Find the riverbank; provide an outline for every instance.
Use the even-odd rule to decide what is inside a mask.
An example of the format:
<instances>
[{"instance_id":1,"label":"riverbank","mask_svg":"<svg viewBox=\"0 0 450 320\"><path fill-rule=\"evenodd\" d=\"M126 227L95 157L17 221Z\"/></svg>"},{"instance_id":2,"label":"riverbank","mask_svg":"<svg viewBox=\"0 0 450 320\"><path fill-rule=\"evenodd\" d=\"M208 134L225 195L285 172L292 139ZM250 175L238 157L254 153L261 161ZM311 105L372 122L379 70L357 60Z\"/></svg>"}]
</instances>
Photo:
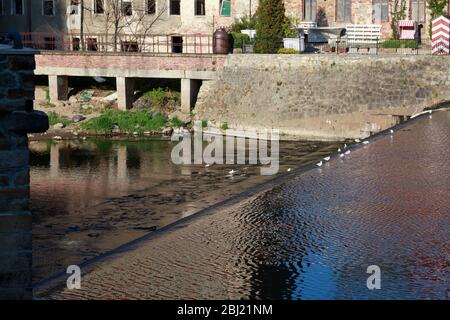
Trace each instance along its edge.
<instances>
[{"instance_id":1,"label":"riverbank","mask_svg":"<svg viewBox=\"0 0 450 320\"><path fill-rule=\"evenodd\" d=\"M447 245L449 200L447 196L450 178L448 151L450 136L450 112L440 111L416 119L396 129L393 135L387 134L377 136L366 145L360 145L343 159L334 155L325 166L305 171L292 172L289 178L237 203L214 208L200 215L176 224L89 264L82 265L83 274L81 290L68 290L63 287L41 288L35 291L36 297L51 299L271 299L446 299ZM366 270L369 265L379 265L382 276L382 290L368 290L366 286L367 275ZM61 285L66 281L62 276Z\"/></svg>"}]
</instances>

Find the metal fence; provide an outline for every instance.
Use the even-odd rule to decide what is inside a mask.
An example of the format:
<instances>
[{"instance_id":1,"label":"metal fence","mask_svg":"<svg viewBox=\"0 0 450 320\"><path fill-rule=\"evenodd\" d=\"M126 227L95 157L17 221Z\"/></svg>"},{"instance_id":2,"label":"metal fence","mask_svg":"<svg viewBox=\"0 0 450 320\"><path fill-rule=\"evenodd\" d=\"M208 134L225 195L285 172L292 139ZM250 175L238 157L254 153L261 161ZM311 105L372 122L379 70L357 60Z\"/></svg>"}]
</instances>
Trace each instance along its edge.
<instances>
[{"instance_id":1,"label":"metal fence","mask_svg":"<svg viewBox=\"0 0 450 320\"><path fill-rule=\"evenodd\" d=\"M73 51L109 52L142 53L180 53L203 54L213 54L213 36L202 34L178 34L158 35L122 34L115 36L111 34L97 33L86 33L82 36L78 33L46 33L35 32L31 33L21 33L23 46L42 50Z\"/></svg>"}]
</instances>

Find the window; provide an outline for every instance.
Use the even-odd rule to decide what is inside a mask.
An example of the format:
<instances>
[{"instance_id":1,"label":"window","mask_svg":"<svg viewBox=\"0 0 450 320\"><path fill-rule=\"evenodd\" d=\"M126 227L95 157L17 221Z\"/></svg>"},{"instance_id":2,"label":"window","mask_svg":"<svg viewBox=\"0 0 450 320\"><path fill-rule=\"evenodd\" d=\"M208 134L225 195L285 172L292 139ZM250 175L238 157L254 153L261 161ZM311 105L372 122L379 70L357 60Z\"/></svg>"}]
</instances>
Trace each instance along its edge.
<instances>
[{"instance_id":1,"label":"window","mask_svg":"<svg viewBox=\"0 0 450 320\"><path fill-rule=\"evenodd\" d=\"M343 21L350 22L351 20L351 0L336 0L336 20L339 21Z\"/></svg>"},{"instance_id":2,"label":"window","mask_svg":"<svg viewBox=\"0 0 450 320\"><path fill-rule=\"evenodd\" d=\"M182 53L183 51L183 40L182 36L173 36L171 37L172 41L172 53Z\"/></svg>"},{"instance_id":3,"label":"window","mask_svg":"<svg viewBox=\"0 0 450 320\"><path fill-rule=\"evenodd\" d=\"M122 7L121 5L122 13L123 15L130 16L133 14L132 8L132 4L131 1L122 1Z\"/></svg>"},{"instance_id":4,"label":"window","mask_svg":"<svg viewBox=\"0 0 450 320\"><path fill-rule=\"evenodd\" d=\"M96 38L87 38L86 40L87 46L87 50L90 51L98 51L97 40Z\"/></svg>"},{"instance_id":5,"label":"window","mask_svg":"<svg viewBox=\"0 0 450 320\"><path fill-rule=\"evenodd\" d=\"M152 15L156 13L156 1L154 0L147 0L147 4L146 11L147 14Z\"/></svg>"},{"instance_id":6,"label":"window","mask_svg":"<svg viewBox=\"0 0 450 320\"><path fill-rule=\"evenodd\" d=\"M389 9L388 0L373 0L373 4L374 8L373 9L374 21L375 23L379 23L385 21L389 21Z\"/></svg>"},{"instance_id":7,"label":"window","mask_svg":"<svg viewBox=\"0 0 450 320\"><path fill-rule=\"evenodd\" d=\"M56 45L55 37L44 37L44 50L55 50L56 46L55 43Z\"/></svg>"},{"instance_id":8,"label":"window","mask_svg":"<svg viewBox=\"0 0 450 320\"><path fill-rule=\"evenodd\" d=\"M317 9L317 1L315 0L304 0L304 20L307 21L316 21Z\"/></svg>"},{"instance_id":9,"label":"window","mask_svg":"<svg viewBox=\"0 0 450 320\"><path fill-rule=\"evenodd\" d=\"M135 41L122 41L121 44L121 51L124 52L137 52L139 51L139 47L137 42Z\"/></svg>"},{"instance_id":10,"label":"window","mask_svg":"<svg viewBox=\"0 0 450 320\"><path fill-rule=\"evenodd\" d=\"M94 13L97 14L104 14L104 0L94 0Z\"/></svg>"},{"instance_id":11,"label":"window","mask_svg":"<svg viewBox=\"0 0 450 320\"><path fill-rule=\"evenodd\" d=\"M231 1L229 0L221 0L220 5L220 15L223 16L231 16Z\"/></svg>"},{"instance_id":12,"label":"window","mask_svg":"<svg viewBox=\"0 0 450 320\"><path fill-rule=\"evenodd\" d=\"M180 15L180 0L170 0L170 15Z\"/></svg>"},{"instance_id":13,"label":"window","mask_svg":"<svg viewBox=\"0 0 450 320\"><path fill-rule=\"evenodd\" d=\"M55 14L54 9L54 1L52 0L43 0L43 15L48 16L53 16Z\"/></svg>"},{"instance_id":14,"label":"window","mask_svg":"<svg viewBox=\"0 0 450 320\"><path fill-rule=\"evenodd\" d=\"M70 15L78 15L79 11L79 0L71 0L70 5Z\"/></svg>"},{"instance_id":15,"label":"window","mask_svg":"<svg viewBox=\"0 0 450 320\"><path fill-rule=\"evenodd\" d=\"M195 0L195 15L205 15L205 0Z\"/></svg>"},{"instance_id":16,"label":"window","mask_svg":"<svg viewBox=\"0 0 450 320\"><path fill-rule=\"evenodd\" d=\"M75 36L72 40L72 50L75 51L79 51L80 49L80 38L76 37Z\"/></svg>"},{"instance_id":17,"label":"window","mask_svg":"<svg viewBox=\"0 0 450 320\"><path fill-rule=\"evenodd\" d=\"M11 4L12 4L11 8L12 10L12 14L15 15L23 15L24 13L24 5L23 0L12 0Z\"/></svg>"},{"instance_id":18,"label":"window","mask_svg":"<svg viewBox=\"0 0 450 320\"><path fill-rule=\"evenodd\" d=\"M411 0L411 19L416 21L419 22L425 22L426 12L426 0Z\"/></svg>"}]
</instances>

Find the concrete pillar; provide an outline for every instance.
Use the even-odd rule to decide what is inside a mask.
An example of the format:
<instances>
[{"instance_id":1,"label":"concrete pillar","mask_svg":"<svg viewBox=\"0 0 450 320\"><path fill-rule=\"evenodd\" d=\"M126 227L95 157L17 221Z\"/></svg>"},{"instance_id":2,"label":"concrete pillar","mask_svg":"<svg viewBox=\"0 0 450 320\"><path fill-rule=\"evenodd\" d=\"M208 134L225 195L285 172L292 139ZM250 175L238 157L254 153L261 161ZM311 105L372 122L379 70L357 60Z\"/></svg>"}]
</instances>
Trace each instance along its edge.
<instances>
[{"instance_id":1,"label":"concrete pillar","mask_svg":"<svg viewBox=\"0 0 450 320\"><path fill-rule=\"evenodd\" d=\"M121 110L126 110L132 108L132 105L134 101L134 79L130 78L122 77L117 77L116 80L117 97L118 103L118 108Z\"/></svg>"},{"instance_id":2,"label":"concrete pillar","mask_svg":"<svg viewBox=\"0 0 450 320\"><path fill-rule=\"evenodd\" d=\"M181 79L181 111L184 113L189 114L192 109L194 108L198 93L199 90L201 85L201 81L200 80L188 79Z\"/></svg>"},{"instance_id":3,"label":"concrete pillar","mask_svg":"<svg viewBox=\"0 0 450 320\"><path fill-rule=\"evenodd\" d=\"M32 299L31 279L32 271L32 239L31 226L32 220L29 208L29 156L27 132L41 132L48 129L48 119L44 112L33 111L34 86L35 52L29 49L13 49L9 46L0 46L0 300L9 299Z\"/></svg>"},{"instance_id":4,"label":"concrete pillar","mask_svg":"<svg viewBox=\"0 0 450 320\"><path fill-rule=\"evenodd\" d=\"M49 91L50 101L53 102L62 101L66 101L68 98L68 77L66 76L61 76L49 75Z\"/></svg>"}]
</instances>

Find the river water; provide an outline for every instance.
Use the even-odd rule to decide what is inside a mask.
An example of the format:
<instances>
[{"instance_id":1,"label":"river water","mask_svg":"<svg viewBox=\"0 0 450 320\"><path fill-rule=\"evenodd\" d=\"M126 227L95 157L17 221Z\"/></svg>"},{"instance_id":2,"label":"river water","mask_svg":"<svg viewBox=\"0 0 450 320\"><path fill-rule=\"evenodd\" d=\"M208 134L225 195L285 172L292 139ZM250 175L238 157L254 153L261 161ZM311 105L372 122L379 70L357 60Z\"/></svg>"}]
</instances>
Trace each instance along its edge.
<instances>
[{"instance_id":1,"label":"river water","mask_svg":"<svg viewBox=\"0 0 450 320\"><path fill-rule=\"evenodd\" d=\"M208 167L201 165L174 165L170 159L171 152L176 143L156 137L142 137L138 139L118 140L97 139L61 141L43 140L30 142L31 172L31 207L33 214L33 280L37 282L57 273L64 272L69 265L79 264L210 206L272 178L260 176L260 165L215 165ZM321 157L337 147L334 143L287 141L280 144L280 174L286 173L287 168L301 167ZM227 175L231 169L238 171L231 177Z\"/></svg>"},{"instance_id":2,"label":"river water","mask_svg":"<svg viewBox=\"0 0 450 320\"><path fill-rule=\"evenodd\" d=\"M334 157L323 166L291 172L287 178L250 197L243 197L241 201L210 210L174 225L163 232L158 232L112 255L86 266L81 290L69 290L59 287L35 292L40 297L60 299L86 298L169 299L229 298L234 299L443 299L449 299L450 206L450 112L441 111L419 118L404 126L398 127L392 137L388 134L376 137L367 145L358 145L344 158ZM381 271L381 289L369 290L366 285L367 267L377 265Z\"/></svg>"}]
</instances>

